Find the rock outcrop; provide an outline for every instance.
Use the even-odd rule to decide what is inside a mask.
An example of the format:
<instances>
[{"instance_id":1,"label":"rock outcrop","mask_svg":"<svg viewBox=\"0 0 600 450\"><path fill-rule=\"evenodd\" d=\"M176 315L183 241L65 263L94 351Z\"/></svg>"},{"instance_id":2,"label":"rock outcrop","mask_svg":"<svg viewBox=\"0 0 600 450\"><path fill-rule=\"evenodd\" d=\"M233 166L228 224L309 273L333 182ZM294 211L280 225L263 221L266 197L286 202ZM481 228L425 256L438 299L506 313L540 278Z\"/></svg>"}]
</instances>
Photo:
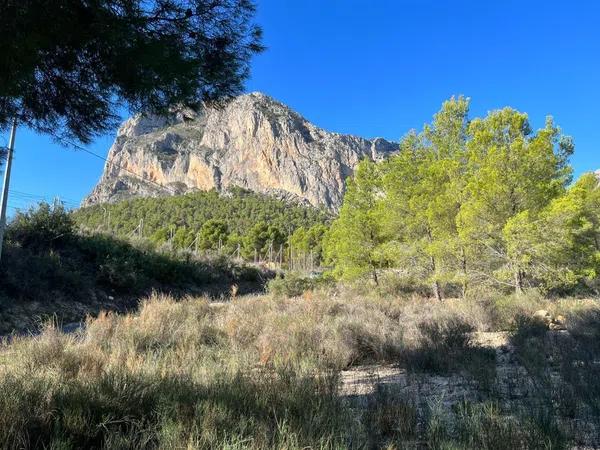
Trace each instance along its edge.
<instances>
[{"instance_id":1,"label":"rock outcrop","mask_svg":"<svg viewBox=\"0 0 600 450\"><path fill-rule=\"evenodd\" d=\"M96 203L117 201L134 196L153 196L185 193L190 191L215 189L222 192L234 186L334 209L340 206L343 196L346 178L351 175L356 164L363 158L380 159L397 150L398 146L381 138L370 140L354 136L328 132L315 126L286 106L263 94L253 93L237 97L222 107L209 107L197 114L190 111L175 113L172 118L136 116L128 120L121 126L116 139L109 152L105 168L99 183L83 202L84 206Z\"/></svg>"}]
</instances>

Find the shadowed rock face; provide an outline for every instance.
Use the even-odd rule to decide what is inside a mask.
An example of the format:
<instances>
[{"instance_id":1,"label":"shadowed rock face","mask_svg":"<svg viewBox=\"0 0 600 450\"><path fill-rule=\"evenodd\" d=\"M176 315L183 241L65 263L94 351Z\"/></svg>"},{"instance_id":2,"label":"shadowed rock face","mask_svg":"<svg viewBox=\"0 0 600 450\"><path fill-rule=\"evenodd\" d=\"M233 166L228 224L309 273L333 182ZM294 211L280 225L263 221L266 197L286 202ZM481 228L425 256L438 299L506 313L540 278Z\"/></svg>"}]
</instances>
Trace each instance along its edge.
<instances>
[{"instance_id":1,"label":"shadowed rock face","mask_svg":"<svg viewBox=\"0 0 600 450\"><path fill-rule=\"evenodd\" d=\"M328 132L315 126L284 105L263 94L253 93L238 97L221 108L208 108L199 113L181 112L170 118L134 116L123 124L109 153L104 172L98 184L83 202L83 206L96 203L117 201L134 196L173 195L192 191L214 189L224 191L234 186L335 210L341 205L347 176L351 175L356 164L363 158L381 159L396 151L399 145L379 138L371 140Z\"/></svg>"}]
</instances>

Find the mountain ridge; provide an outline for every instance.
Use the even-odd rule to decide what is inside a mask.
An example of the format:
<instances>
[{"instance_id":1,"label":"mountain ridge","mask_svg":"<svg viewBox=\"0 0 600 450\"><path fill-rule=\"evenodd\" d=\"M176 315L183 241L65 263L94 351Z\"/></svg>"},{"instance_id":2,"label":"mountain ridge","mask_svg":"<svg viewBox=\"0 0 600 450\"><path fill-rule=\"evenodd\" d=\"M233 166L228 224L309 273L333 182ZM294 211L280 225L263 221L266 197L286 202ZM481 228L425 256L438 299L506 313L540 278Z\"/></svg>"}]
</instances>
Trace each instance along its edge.
<instances>
[{"instance_id":1,"label":"mountain ridge","mask_svg":"<svg viewBox=\"0 0 600 450\"><path fill-rule=\"evenodd\" d=\"M199 190L216 190L224 193L233 186L334 210L340 207L345 187L345 179L351 175L356 164L363 158L381 159L397 151L399 145L381 138L367 139L356 136L327 131L313 124L284 104L262 93L255 92L237 97L221 107L207 107L197 113L190 110L178 110L168 117L136 115L123 123L111 148L100 181L83 201L82 206L115 201L133 197L183 194Z\"/></svg>"}]
</instances>

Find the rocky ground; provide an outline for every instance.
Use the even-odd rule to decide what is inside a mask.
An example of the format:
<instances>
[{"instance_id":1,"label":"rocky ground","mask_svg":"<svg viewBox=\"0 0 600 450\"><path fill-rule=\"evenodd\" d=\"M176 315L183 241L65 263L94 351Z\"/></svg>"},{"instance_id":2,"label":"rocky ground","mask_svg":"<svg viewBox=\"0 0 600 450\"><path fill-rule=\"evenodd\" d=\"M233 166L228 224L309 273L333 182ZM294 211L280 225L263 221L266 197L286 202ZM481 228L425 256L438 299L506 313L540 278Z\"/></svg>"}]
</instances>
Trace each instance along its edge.
<instances>
[{"instance_id":1,"label":"rocky ground","mask_svg":"<svg viewBox=\"0 0 600 450\"><path fill-rule=\"evenodd\" d=\"M507 332L481 332L473 334L474 345L493 349L496 353L495 376L487 383L482 383L465 374L436 375L423 373L409 373L406 369L392 365L372 365L353 368L342 373L341 394L359 410L376 401L378 396L391 394L416 407L418 424L422 426L433 409L443 412L451 422L457 406L462 403L495 402L506 415L513 415L519 411L543 410L544 406L550 405L554 417L565 432L574 439L573 448L600 448L600 418L594 415L581 403L575 404L567 411L564 406L564 381L557 367L558 361L553 361L554 355L546 355L549 365L543 377L549 384L541 386L539 377L532 374L520 363ZM557 345L570 339L566 330L550 330L547 337Z\"/></svg>"}]
</instances>

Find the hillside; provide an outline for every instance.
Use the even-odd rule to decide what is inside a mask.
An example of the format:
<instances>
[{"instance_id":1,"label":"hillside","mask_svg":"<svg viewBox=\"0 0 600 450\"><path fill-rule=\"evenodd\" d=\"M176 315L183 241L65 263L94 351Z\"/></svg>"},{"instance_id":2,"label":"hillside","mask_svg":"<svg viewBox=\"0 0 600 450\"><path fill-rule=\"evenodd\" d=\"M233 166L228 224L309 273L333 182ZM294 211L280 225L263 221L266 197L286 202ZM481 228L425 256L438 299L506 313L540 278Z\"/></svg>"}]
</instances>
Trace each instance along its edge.
<instances>
[{"instance_id":1,"label":"hillside","mask_svg":"<svg viewBox=\"0 0 600 450\"><path fill-rule=\"evenodd\" d=\"M204 191L214 189L221 192L236 186L258 192L334 209L340 207L345 187L345 179L351 175L356 164L363 158L379 159L397 150L397 145L381 139L368 140L358 137L329 132L317 127L283 104L261 93L253 93L238 97L222 107L208 107L198 113L187 111L174 112L170 118L134 116L123 124L109 153L104 172L98 184L84 201L83 205L117 201L135 196L173 195L200 190Z\"/></svg>"},{"instance_id":2,"label":"hillside","mask_svg":"<svg viewBox=\"0 0 600 450\"><path fill-rule=\"evenodd\" d=\"M238 188L231 190L224 194L220 194L216 191L198 192L178 196L153 198L140 198L107 204L84 207L74 211L74 218L79 224L94 229L99 228L104 229L108 228L116 234L128 234L138 226L140 219L144 220L145 234L150 235L161 228L182 227L198 230L207 220L218 220L227 222L230 232L244 234L256 223L263 221L282 229L295 229L301 226L308 227L331 220L333 215L323 209L319 209L304 205L291 203Z\"/></svg>"},{"instance_id":3,"label":"hillside","mask_svg":"<svg viewBox=\"0 0 600 450\"><path fill-rule=\"evenodd\" d=\"M152 292L166 292L178 297L193 294L219 298L230 294L233 286L239 294L261 291L270 274L221 258L198 258L188 253L167 249L158 249L148 241L116 238L111 235L92 232L80 232L70 215L60 207L52 207L43 204L38 209L18 214L9 225L3 255L3 263L0 267L0 335L35 330L41 322L52 318L61 325L83 321L88 314L94 315L103 310L124 312L138 307L139 298Z\"/></svg>"},{"instance_id":4,"label":"hillside","mask_svg":"<svg viewBox=\"0 0 600 450\"><path fill-rule=\"evenodd\" d=\"M109 204L95 205L81 208L73 213L74 220L81 226L88 229L109 231L123 237L139 234L139 224L143 223L143 236L158 244L169 242L173 247L182 249L194 247L197 237L200 249L210 250L218 247L230 254L236 252L239 244L242 254L264 256L271 245L277 251L288 243L288 238L295 230L321 226L333 219L332 214L325 210L274 198L265 194L259 194L238 188L221 193L215 191L190 193L185 195L153 198L137 198Z\"/></svg>"}]
</instances>

